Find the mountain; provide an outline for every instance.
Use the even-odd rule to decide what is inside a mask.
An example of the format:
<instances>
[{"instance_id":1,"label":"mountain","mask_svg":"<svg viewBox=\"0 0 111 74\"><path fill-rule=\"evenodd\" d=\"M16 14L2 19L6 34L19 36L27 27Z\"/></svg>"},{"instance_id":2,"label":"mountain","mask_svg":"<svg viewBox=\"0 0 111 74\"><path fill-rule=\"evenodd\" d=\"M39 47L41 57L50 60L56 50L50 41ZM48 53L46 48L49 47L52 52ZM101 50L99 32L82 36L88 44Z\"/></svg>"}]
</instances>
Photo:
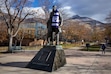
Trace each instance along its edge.
<instances>
[{"instance_id":1,"label":"mountain","mask_svg":"<svg viewBox=\"0 0 111 74\"><path fill-rule=\"evenodd\" d=\"M88 17L82 17L78 15L75 15L70 18L73 19L77 21L83 22L91 25L96 25L96 26L100 25L104 25L105 24L101 22Z\"/></svg>"}]
</instances>

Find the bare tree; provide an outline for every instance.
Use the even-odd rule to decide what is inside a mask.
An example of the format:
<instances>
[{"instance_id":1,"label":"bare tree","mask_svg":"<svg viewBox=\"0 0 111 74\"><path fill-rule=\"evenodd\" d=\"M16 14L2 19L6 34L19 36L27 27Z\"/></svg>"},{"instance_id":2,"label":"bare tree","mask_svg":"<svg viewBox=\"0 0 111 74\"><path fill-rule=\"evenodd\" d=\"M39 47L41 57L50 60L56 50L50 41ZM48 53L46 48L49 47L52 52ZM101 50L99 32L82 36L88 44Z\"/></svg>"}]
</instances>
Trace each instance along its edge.
<instances>
[{"instance_id":1,"label":"bare tree","mask_svg":"<svg viewBox=\"0 0 111 74\"><path fill-rule=\"evenodd\" d=\"M105 19L107 22L106 26L105 24L105 29L104 33L105 39L109 41L110 44L111 42L111 10Z\"/></svg>"},{"instance_id":2,"label":"bare tree","mask_svg":"<svg viewBox=\"0 0 111 74\"><path fill-rule=\"evenodd\" d=\"M19 42L19 46L21 49L22 42L25 35L25 31L26 30L22 29L19 31L19 35L18 33L16 37L17 40L15 41L16 43L14 44L16 44L18 40Z\"/></svg>"},{"instance_id":3,"label":"bare tree","mask_svg":"<svg viewBox=\"0 0 111 74\"><path fill-rule=\"evenodd\" d=\"M6 24L5 26L4 22L0 21L0 43L4 43L2 42L7 40L7 35Z\"/></svg>"},{"instance_id":4,"label":"bare tree","mask_svg":"<svg viewBox=\"0 0 111 74\"><path fill-rule=\"evenodd\" d=\"M106 24L105 26L104 37L105 35L104 39L106 37L109 41L110 44L111 42L111 24Z\"/></svg>"},{"instance_id":5,"label":"bare tree","mask_svg":"<svg viewBox=\"0 0 111 74\"><path fill-rule=\"evenodd\" d=\"M75 41L85 39L86 40L90 40L90 34L91 30L87 27L85 26L86 24L85 23L82 25L81 26L80 22L68 20L65 22L65 26L63 26L63 29L66 31L63 33L63 37L68 40L77 40ZM82 27L82 30L81 28Z\"/></svg>"},{"instance_id":6,"label":"bare tree","mask_svg":"<svg viewBox=\"0 0 111 74\"><path fill-rule=\"evenodd\" d=\"M47 21L49 17L50 13L50 11L49 10L53 7L51 6L56 5L60 12L62 17L63 17L64 20L68 18L69 14L69 12L68 14L64 8L63 8L61 4L56 1L56 3L55 0L40 0L38 1L40 6L41 6L45 13L45 20ZM54 1L55 3L53 3Z\"/></svg>"},{"instance_id":7,"label":"bare tree","mask_svg":"<svg viewBox=\"0 0 111 74\"><path fill-rule=\"evenodd\" d=\"M111 11L105 19L108 23L111 23Z\"/></svg>"},{"instance_id":8,"label":"bare tree","mask_svg":"<svg viewBox=\"0 0 111 74\"><path fill-rule=\"evenodd\" d=\"M47 20L49 17L49 10L52 6L52 4L53 0L40 0L38 1L40 6L41 6L45 13L45 19Z\"/></svg>"},{"instance_id":9,"label":"bare tree","mask_svg":"<svg viewBox=\"0 0 111 74\"><path fill-rule=\"evenodd\" d=\"M69 11L63 7L60 3L57 3L57 8L58 6L59 12L60 12L63 19L64 20L68 19L70 14L71 13L66 12Z\"/></svg>"},{"instance_id":10,"label":"bare tree","mask_svg":"<svg viewBox=\"0 0 111 74\"><path fill-rule=\"evenodd\" d=\"M9 45L8 52L12 52L12 49L13 37L15 37L19 31L21 23L25 20L28 15L33 15L29 13L24 13L25 7L30 4L27 4L30 2L27 0L2 0L2 3L0 3L0 12L2 15L6 25L7 25L7 29L9 40Z\"/></svg>"}]
</instances>

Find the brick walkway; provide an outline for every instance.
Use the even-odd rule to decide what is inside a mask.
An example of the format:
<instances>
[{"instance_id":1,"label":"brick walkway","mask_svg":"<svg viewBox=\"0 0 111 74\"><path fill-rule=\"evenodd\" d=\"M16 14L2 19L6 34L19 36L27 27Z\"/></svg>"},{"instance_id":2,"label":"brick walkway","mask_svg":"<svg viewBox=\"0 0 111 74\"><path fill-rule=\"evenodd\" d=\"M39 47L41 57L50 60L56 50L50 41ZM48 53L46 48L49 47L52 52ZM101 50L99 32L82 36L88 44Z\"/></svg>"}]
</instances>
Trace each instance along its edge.
<instances>
[{"instance_id":1,"label":"brick walkway","mask_svg":"<svg viewBox=\"0 0 111 74\"><path fill-rule=\"evenodd\" d=\"M36 53L36 51L29 51L17 53L9 54L0 54L0 74L111 74L111 48L108 48L105 55L104 55L100 52L92 52L80 51L71 49L69 50L65 50L66 57L67 63L64 67L62 67L55 71L50 73L50 72L41 71L37 70L29 69L25 68L25 67L28 63L34 56Z\"/></svg>"}]
</instances>

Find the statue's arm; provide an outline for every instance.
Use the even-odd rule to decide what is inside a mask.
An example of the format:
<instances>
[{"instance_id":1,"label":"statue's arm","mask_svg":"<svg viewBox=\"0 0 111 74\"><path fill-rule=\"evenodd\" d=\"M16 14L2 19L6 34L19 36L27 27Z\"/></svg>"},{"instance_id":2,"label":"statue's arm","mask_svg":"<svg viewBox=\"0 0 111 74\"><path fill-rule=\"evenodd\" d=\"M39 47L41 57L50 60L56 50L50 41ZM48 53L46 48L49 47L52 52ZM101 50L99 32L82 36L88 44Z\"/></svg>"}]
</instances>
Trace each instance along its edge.
<instances>
[{"instance_id":1,"label":"statue's arm","mask_svg":"<svg viewBox=\"0 0 111 74\"><path fill-rule=\"evenodd\" d=\"M63 24L63 18L61 12L59 16L60 18L60 26L64 25Z\"/></svg>"},{"instance_id":2,"label":"statue's arm","mask_svg":"<svg viewBox=\"0 0 111 74\"><path fill-rule=\"evenodd\" d=\"M51 20L52 16L52 12L51 11L50 16L47 22L47 27L48 29L51 25L52 21Z\"/></svg>"}]
</instances>

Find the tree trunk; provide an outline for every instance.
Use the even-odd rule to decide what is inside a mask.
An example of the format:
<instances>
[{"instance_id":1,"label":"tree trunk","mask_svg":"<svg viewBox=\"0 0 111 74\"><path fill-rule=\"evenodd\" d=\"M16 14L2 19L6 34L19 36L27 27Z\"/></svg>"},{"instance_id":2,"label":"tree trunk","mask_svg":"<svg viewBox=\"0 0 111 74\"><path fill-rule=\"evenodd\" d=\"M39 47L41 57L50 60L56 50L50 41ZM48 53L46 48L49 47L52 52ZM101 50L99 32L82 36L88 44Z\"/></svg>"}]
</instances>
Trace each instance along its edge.
<instances>
[{"instance_id":1,"label":"tree trunk","mask_svg":"<svg viewBox=\"0 0 111 74\"><path fill-rule=\"evenodd\" d=\"M8 52L12 52L14 50L12 49L13 37L11 36L9 36L9 43Z\"/></svg>"},{"instance_id":2,"label":"tree trunk","mask_svg":"<svg viewBox=\"0 0 111 74\"><path fill-rule=\"evenodd\" d=\"M20 45L19 45L21 49L22 43L22 39L20 42Z\"/></svg>"},{"instance_id":3,"label":"tree trunk","mask_svg":"<svg viewBox=\"0 0 111 74\"><path fill-rule=\"evenodd\" d=\"M23 35L20 41L20 47L21 49L23 39L24 37L24 32Z\"/></svg>"}]
</instances>

